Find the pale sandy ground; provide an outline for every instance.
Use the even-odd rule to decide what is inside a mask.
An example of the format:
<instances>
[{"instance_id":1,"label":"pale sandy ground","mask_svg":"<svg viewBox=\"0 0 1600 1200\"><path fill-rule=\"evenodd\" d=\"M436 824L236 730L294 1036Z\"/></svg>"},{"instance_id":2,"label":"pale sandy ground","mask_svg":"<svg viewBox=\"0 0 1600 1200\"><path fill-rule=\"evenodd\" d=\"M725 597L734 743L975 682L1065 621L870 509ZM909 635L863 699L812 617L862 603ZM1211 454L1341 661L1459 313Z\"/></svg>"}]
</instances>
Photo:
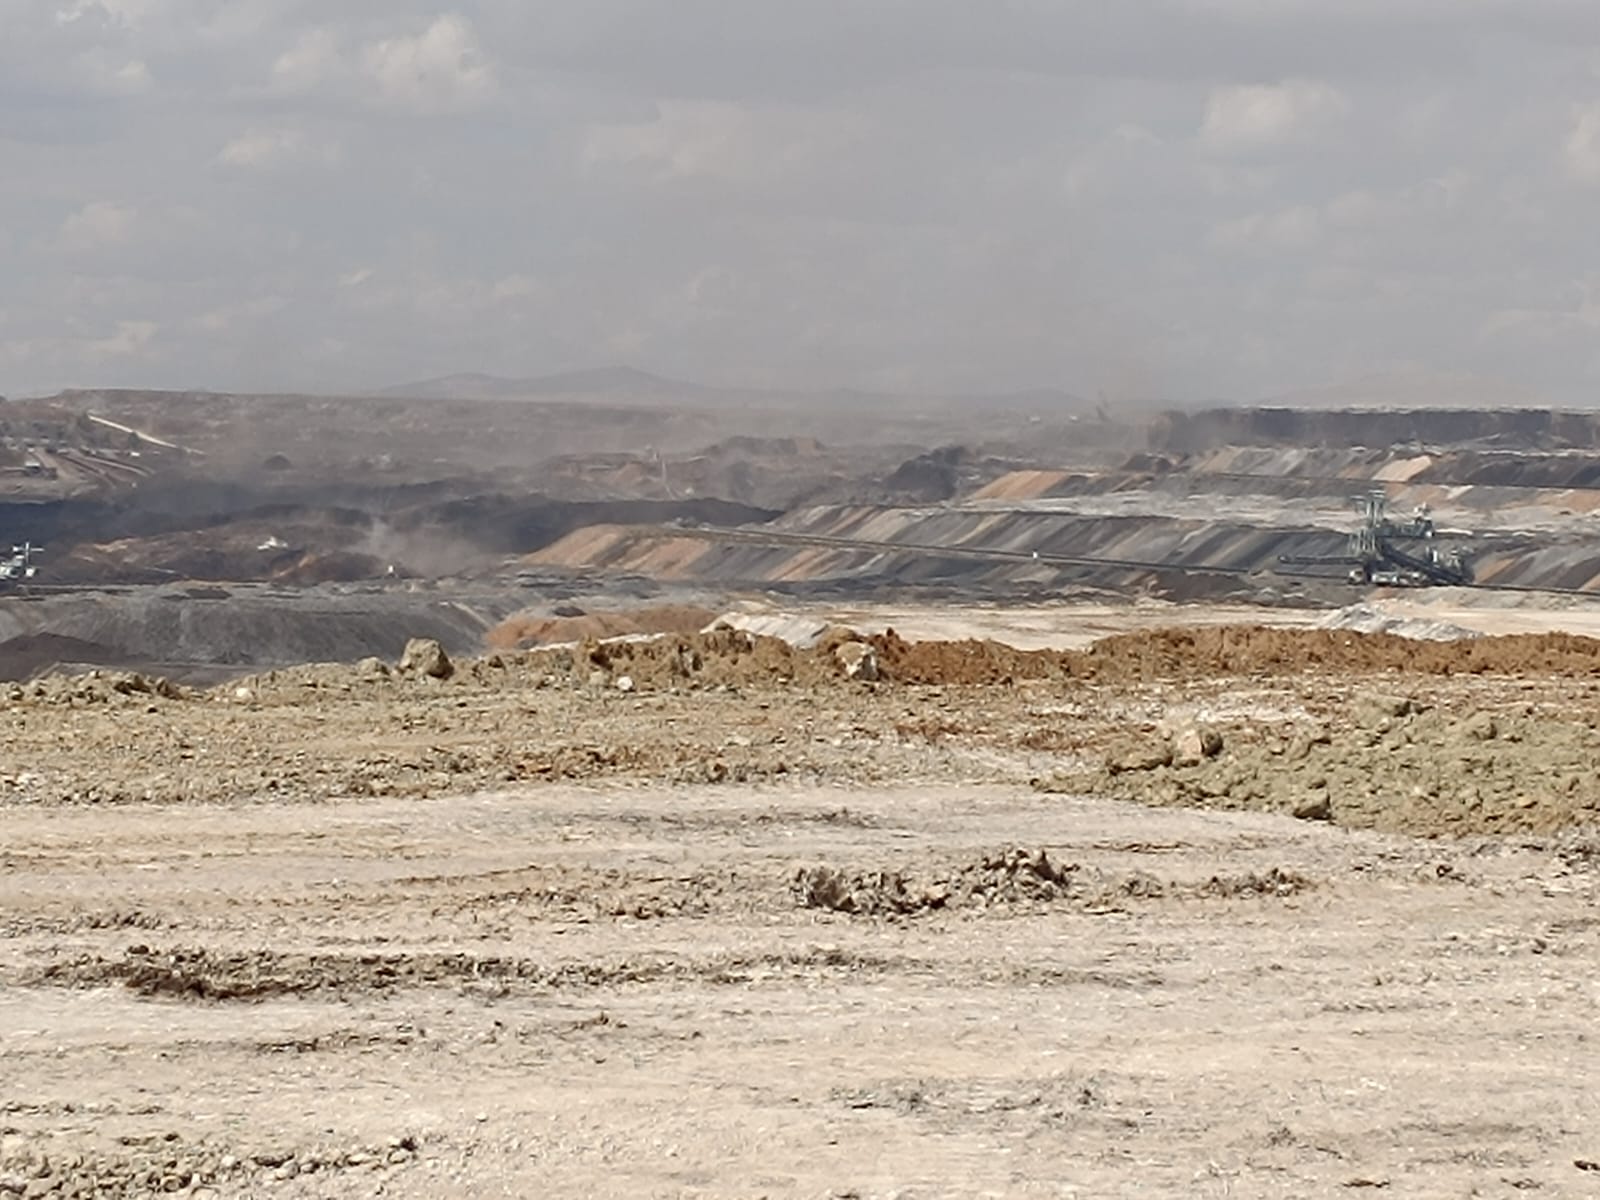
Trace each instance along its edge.
<instances>
[{"instance_id":1,"label":"pale sandy ground","mask_svg":"<svg viewBox=\"0 0 1600 1200\"><path fill-rule=\"evenodd\" d=\"M1270 607L1236 604L1175 604L1154 600L1142 600L1127 604L988 605L968 603L957 606L886 604L797 606L786 610L835 621L872 634L891 628L910 641L989 638L1025 649L1081 649L1106 636L1161 628L1254 625L1286 629L1315 627L1330 615L1327 610ZM1484 634L1565 632L1600 638L1600 600L1441 588L1351 595L1351 604L1362 603L1390 616L1453 624Z\"/></svg>"},{"instance_id":2,"label":"pale sandy ground","mask_svg":"<svg viewBox=\"0 0 1600 1200\"><path fill-rule=\"evenodd\" d=\"M817 788L558 786L428 801L5 810L0 895L0 1151L114 1166L156 1145L208 1162L235 1155L225 1181L189 1194L288 1197L392 1196L1223 1197L1595 1195L1600 1176L1576 1164L1600 1159L1600 920L1594 859L1526 843L1467 846L1360 835L1261 815L1157 811L1002 787ZM1085 897L876 920L801 907L788 883L803 866L939 871L1017 842L1082 867ZM242 956L233 977L267 980L279 993L256 1001L147 998L106 979L105 964L164 963L181 947ZM415 1137L396 1163L291 1172L290 1167ZM1242 895L1229 881L1278 869L1304 882L1288 894Z\"/></svg>"},{"instance_id":3,"label":"pale sandy ground","mask_svg":"<svg viewBox=\"0 0 1600 1200\"><path fill-rule=\"evenodd\" d=\"M935 641L974 638L994 639L1021 649L1081 649L1102 638L1116 634L1171 627L1252 624L1283 628L1313 628L1327 613L1319 610L1273 609L1247 605L1176 605L1152 599L1120 604L990 605L967 603L957 606L891 604L882 605L802 606L788 610L832 620L870 634L892 629L909 641Z\"/></svg>"}]
</instances>

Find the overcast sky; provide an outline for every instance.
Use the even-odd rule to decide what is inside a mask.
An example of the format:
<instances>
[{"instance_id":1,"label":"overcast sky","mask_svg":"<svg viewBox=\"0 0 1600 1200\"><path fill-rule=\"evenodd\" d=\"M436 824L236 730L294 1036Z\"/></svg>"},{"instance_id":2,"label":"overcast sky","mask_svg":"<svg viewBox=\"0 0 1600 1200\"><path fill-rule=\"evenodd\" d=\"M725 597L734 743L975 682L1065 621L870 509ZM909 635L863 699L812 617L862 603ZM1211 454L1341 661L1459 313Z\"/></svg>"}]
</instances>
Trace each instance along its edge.
<instances>
[{"instance_id":1,"label":"overcast sky","mask_svg":"<svg viewBox=\"0 0 1600 1200\"><path fill-rule=\"evenodd\" d=\"M1059 387L1119 397L1246 400L1384 371L1473 372L1573 405L1600 398L1600 0L464 0L448 8L401 0L0 0L0 395L107 385L338 391L466 370L518 375L619 363L715 382L948 390Z\"/></svg>"}]
</instances>

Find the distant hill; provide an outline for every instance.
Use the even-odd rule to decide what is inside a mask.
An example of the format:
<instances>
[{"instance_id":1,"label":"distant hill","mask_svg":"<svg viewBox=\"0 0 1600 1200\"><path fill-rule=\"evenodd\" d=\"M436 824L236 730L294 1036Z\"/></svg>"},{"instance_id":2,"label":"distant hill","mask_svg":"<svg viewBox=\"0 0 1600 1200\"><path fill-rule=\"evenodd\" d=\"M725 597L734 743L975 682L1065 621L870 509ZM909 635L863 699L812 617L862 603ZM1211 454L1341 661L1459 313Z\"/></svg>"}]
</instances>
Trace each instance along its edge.
<instances>
[{"instance_id":1,"label":"distant hill","mask_svg":"<svg viewBox=\"0 0 1600 1200\"><path fill-rule=\"evenodd\" d=\"M479 373L460 373L429 380L407 383L383 389L380 395L404 398L464 399L502 399L562 396L585 396L614 398L669 397L676 399L699 397L714 398L721 390L689 382L669 379L627 366L616 366L518 379Z\"/></svg>"},{"instance_id":2,"label":"distant hill","mask_svg":"<svg viewBox=\"0 0 1600 1200\"><path fill-rule=\"evenodd\" d=\"M385 397L446 400L559 398L628 401L671 402L707 408L766 404L786 406L802 402L815 409L855 410L864 407L892 410L948 410L955 407L981 406L996 409L1080 412L1094 410L1094 403L1060 389L1042 388L1008 393L909 395L851 389L774 389L723 387L660 376L629 366L613 366L527 378L507 378L473 371L387 387L377 394Z\"/></svg>"}]
</instances>

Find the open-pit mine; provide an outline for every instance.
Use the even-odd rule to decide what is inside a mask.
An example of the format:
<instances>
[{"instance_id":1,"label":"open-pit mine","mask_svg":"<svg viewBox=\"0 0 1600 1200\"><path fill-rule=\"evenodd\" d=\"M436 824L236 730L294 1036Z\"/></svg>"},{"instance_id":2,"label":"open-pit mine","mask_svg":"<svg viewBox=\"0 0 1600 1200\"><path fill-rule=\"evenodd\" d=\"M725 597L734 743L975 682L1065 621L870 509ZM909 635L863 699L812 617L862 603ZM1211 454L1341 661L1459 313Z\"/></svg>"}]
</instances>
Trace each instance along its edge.
<instances>
[{"instance_id":1,"label":"open-pit mine","mask_svg":"<svg viewBox=\"0 0 1600 1200\"><path fill-rule=\"evenodd\" d=\"M849 1196L1586 1196L1600 1179L1600 416L1530 410L1108 412L1065 395L923 398L732 393L611 371L508 390L472 380L348 399L102 391L0 403L0 1196L46 1197Z\"/></svg>"}]
</instances>

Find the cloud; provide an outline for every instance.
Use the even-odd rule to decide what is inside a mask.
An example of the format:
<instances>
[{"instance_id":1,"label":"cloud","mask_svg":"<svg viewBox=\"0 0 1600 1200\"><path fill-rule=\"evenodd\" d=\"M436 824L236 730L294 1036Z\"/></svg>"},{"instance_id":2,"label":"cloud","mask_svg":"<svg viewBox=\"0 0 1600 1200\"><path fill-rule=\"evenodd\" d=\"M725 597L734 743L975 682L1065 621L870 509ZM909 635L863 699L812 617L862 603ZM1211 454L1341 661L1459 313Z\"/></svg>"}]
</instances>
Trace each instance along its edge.
<instances>
[{"instance_id":1,"label":"cloud","mask_svg":"<svg viewBox=\"0 0 1600 1200\"><path fill-rule=\"evenodd\" d=\"M829 158L859 143L864 133L860 121L824 111L785 108L741 106L714 102L671 101L660 104L655 119L644 123L602 125L589 130L581 156L585 167L639 166L659 180L707 179L727 183L769 182L813 172Z\"/></svg>"},{"instance_id":2,"label":"cloud","mask_svg":"<svg viewBox=\"0 0 1600 1200\"><path fill-rule=\"evenodd\" d=\"M231 139L218 152L217 160L221 165L247 170L275 170L299 164L335 165L342 156L338 144L331 141L318 141L297 128L252 129Z\"/></svg>"},{"instance_id":3,"label":"cloud","mask_svg":"<svg viewBox=\"0 0 1600 1200\"><path fill-rule=\"evenodd\" d=\"M270 90L278 95L332 97L410 115L466 114L480 107L495 94L499 85L493 68L483 53L473 24L464 16L453 13L435 17L418 32L359 39L337 29L323 26L302 31L292 45L273 60L270 71Z\"/></svg>"},{"instance_id":4,"label":"cloud","mask_svg":"<svg viewBox=\"0 0 1600 1200\"><path fill-rule=\"evenodd\" d=\"M484 59L471 24L459 14L439 16L421 34L388 38L366 47L361 56L362 69L384 103L419 113L463 112L479 106L495 92L496 83L493 70Z\"/></svg>"},{"instance_id":5,"label":"cloud","mask_svg":"<svg viewBox=\"0 0 1600 1200\"><path fill-rule=\"evenodd\" d=\"M1577 109L1573 115L1572 126L1563 148L1564 163L1569 174L1577 181L1591 185L1600 185L1600 101Z\"/></svg>"},{"instance_id":6,"label":"cloud","mask_svg":"<svg viewBox=\"0 0 1600 1200\"><path fill-rule=\"evenodd\" d=\"M1295 207L1272 213L1257 213L1222 223L1213 230L1209 240L1213 247L1225 250L1246 249L1268 254L1305 250L1318 240L1322 227L1321 215L1314 209L1306 206Z\"/></svg>"},{"instance_id":7,"label":"cloud","mask_svg":"<svg viewBox=\"0 0 1600 1200\"><path fill-rule=\"evenodd\" d=\"M346 78L349 70L339 38L333 31L325 28L314 28L302 31L292 46L277 57L271 65L271 81L276 90L293 94L311 93Z\"/></svg>"},{"instance_id":8,"label":"cloud","mask_svg":"<svg viewBox=\"0 0 1600 1200\"><path fill-rule=\"evenodd\" d=\"M1350 103L1340 91L1325 83L1307 80L1294 80L1272 85L1234 85L1213 89L1208 97L1199 139L1206 148L1224 153L1268 149L1303 139L1348 113Z\"/></svg>"},{"instance_id":9,"label":"cloud","mask_svg":"<svg viewBox=\"0 0 1600 1200\"><path fill-rule=\"evenodd\" d=\"M230 333L253 323L280 313L289 305L285 297L269 295L250 299L211 310L202 314L191 323L196 327L210 334Z\"/></svg>"},{"instance_id":10,"label":"cloud","mask_svg":"<svg viewBox=\"0 0 1600 1200\"><path fill-rule=\"evenodd\" d=\"M125 29L137 29L154 18L159 18L169 6L169 0L70 0L57 6L55 18L59 24L68 26L80 23Z\"/></svg>"},{"instance_id":11,"label":"cloud","mask_svg":"<svg viewBox=\"0 0 1600 1200\"><path fill-rule=\"evenodd\" d=\"M157 322L146 320L123 320L116 323L116 332L107 337L88 341L87 350L96 357L107 358L137 357L147 353L161 328Z\"/></svg>"},{"instance_id":12,"label":"cloud","mask_svg":"<svg viewBox=\"0 0 1600 1200\"><path fill-rule=\"evenodd\" d=\"M71 76L90 94L110 98L137 96L150 90L153 85L152 75L146 63L138 58L129 58L115 51L100 47L94 47L75 56L70 65Z\"/></svg>"},{"instance_id":13,"label":"cloud","mask_svg":"<svg viewBox=\"0 0 1600 1200\"><path fill-rule=\"evenodd\" d=\"M57 243L62 250L75 254L84 254L127 243L131 238L137 213L133 208L102 200L88 203L65 219L59 228Z\"/></svg>"},{"instance_id":14,"label":"cloud","mask_svg":"<svg viewBox=\"0 0 1600 1200\"><path fill-rule=\"evenodd\" d=\"M724 381L929 388L1107 387L1174 400L1270 394L1407 361L1518 378L1575 404L1595 401L1592 306L1572 299L1589 281L1571 251L1587 238L1600 174L1600 114L1593 47L1600 43L1600 5L1583 0L1029 0L987 5L974 0L347 0L0 0L0 289L7 391L42 390L91 377L189 385L333 390L464 369L527 373L634 357L660 371Z\"/></svg>"}]
</instances>

